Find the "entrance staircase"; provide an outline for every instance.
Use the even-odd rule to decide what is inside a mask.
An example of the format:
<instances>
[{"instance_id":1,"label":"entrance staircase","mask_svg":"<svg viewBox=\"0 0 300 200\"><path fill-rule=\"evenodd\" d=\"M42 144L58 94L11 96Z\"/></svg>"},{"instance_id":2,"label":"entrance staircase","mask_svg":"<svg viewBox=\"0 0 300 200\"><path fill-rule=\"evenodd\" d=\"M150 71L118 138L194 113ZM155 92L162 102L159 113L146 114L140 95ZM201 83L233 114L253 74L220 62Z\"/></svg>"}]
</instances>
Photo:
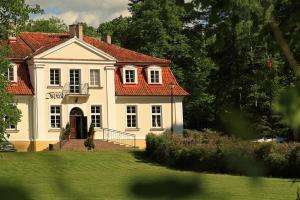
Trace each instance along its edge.
<instances>
[{"instance_id":1,"label":"entrance staircase","mask_svg":"<svg viewBox=\"0 0 300 200\"><path fill-rule=\"evenodd\" d=\"M95 150L108 150L121 149L136 148L136 138L134 134L132 134L104 128L103 130L102 139L96 139L94 140L95 146ZM86 146L85 148L84 143L85 139L71 139L67 141L61 141L56 144L53 145L53 150L72 151L86 151Z\"/></svg>"},{"instance_id":2,"label":"entrance staircase","mask_svg":"<svg viewBox=\"0 0 300 200\"><path fill-rule=\"evenodd\" d=\"M84 145L84 139L71 139L68 141L63 141L56 144L53 147L54 150L71 151L86 151L86 147ZM100 140L94 140L95 146L95 150L107 150L122 149L126 149L129 148L125 145L115 144L116 143Z\"/></svg>"}]
</instances>

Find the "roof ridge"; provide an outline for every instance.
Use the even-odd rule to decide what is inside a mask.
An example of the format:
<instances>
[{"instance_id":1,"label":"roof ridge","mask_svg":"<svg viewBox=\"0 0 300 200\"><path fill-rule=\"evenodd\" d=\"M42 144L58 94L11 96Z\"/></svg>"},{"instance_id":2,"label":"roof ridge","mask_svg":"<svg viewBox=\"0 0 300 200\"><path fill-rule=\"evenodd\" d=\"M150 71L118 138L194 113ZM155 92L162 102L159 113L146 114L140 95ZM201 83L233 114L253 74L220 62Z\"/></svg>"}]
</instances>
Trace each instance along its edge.
<instances>
[{"instance_id":1,"label":"roof ridge","mask_svg":"<svg viewBox=\"0 0 300 200\"><path fill-rule=\"evenodd\" d=\"M30 49L34 52L37 50L31 45L30 44L30 43L23 38L21 32L19 36L19 37Z\"/></svg>"},{"instance_id":2,"label":"roof ridge","mask_svg":"<svg viewBox=\"0 0 300 200\"><path fill-rule=\"evenodd\" d=\"M98 39L94 37L84 35L84 37L88 37L98 41L104 44L108 45L113 46L121 50L124 50L129 51L135 54L144 56L154 58L160 60L162 61L160 62L165 62L169 64L171 63L171 61L167 59L160 58L156 58L158 57L148 55L135 51L125 48L119 46L114 44L110 44Z\"/></svg>"},{"instance_id":3,"label":"roof ridge","mask_svg":"<svg viewBox=\"0 0 300 200\"><path fill-rule=\"evenodd\" d=\"M33 34L31 33L36 34L52 35L58 35L62 34L69 35L69 33L67 32L58 32L54 33L46 32L33 32L27 31L23 31L21 32L20 33L20 34L24 33L27 34L28 33Z\"/></svg>"}]
</instances>

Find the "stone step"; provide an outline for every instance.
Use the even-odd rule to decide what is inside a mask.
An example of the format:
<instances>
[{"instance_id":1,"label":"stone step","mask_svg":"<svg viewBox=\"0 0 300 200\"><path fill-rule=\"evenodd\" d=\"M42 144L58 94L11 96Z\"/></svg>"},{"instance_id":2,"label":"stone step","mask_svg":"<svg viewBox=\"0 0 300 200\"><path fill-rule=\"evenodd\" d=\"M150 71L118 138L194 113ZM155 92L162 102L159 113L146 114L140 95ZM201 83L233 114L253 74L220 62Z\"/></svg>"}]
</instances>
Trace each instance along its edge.
<instances>
[{"instance_id":1,"label":"stone step","mask_svg":"<svg viewBox=\"0 0 300 200\"><path fill-rule=\"evenodd\" d=\"M84 145L84 139L72 139L68 141L62 141L61 145L59 142L58 143L54 145L54 150L73 151L86 151L86 147ZM96 150L105 149L109 150L118 149L123 149L130 148L125 145L115 144L116 143L100 140L96 139L98 140L94 140ZM61 146L61 149L60 147Z\"/></svg>"}]
</instances>

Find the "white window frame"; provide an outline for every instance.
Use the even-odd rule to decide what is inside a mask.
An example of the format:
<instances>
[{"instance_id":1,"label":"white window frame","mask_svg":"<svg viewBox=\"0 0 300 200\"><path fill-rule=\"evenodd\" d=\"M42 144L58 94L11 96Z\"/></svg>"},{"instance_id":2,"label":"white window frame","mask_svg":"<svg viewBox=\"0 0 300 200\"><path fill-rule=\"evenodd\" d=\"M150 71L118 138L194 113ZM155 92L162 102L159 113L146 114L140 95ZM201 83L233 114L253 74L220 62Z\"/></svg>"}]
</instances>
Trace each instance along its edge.
<instances>
[{"instance_id":1,"label":"white window frame","mask_svg":"<svg viewBox=\"0 0 300 200\"><path fill-rule=\"evenodd\" d=\"M61 129L62 127L62 109L61 105L50 105L49 110L49 128L52 129ZM59 120L60 126L61 127L56 127L56 123L57 123L55 120L55 127L52 127L51 117L53 116L59 116L60 118L60 122ZM55 114L51 113L51 108L54 107L59 107L60 112L59 114L55 113L53 113Z\"/></svg>"},{"instance_id":2,"label":"white window frame","mask_svg":"<svg viewBox=\"0 0 300 200\"><path fill-rule=\"evenodd\" d=\"M125 117L126 129L137 129L138 127L138 106L136 105L129 104L131 105L125 105ZM129 126L128 127L127 119L128 121L127 117L129 116L133 116L135 115L135 125L136 125L135 127ZM128 113L127 110L128 107L135 107L135 114L132 113Z\"/></svg>"},{"instance_id":3,"label":"white window frame","mask_svg":"<svg viewBox=\"0 0 300 200\"><path fill-rule=\"evenodd\" d=\"M147 74L148 84L162 84L162 71L161 67L154 65L153 66L149 66L147 69ZM157 82L152 82L151 79L151 72L153 71L158 71L159 73L159 81Z\"/></svg>"},{"instance_id":4,"label":"white window frame","mask_svg":"<svg viewBox=\"0 0 300 200\"><path fill-rule=\"evenodd\" d=\"M101 87L101 82L100 69L90 69L89 84L90 87ZM98 77L98 84L92 84L91 75L92 75L92 71L97 71L98 72L98 76L96 76L94 77ZM94 81L95 83L95 80Z\"/></svg>"},{"instance_id":5,"label":"white window frame","mask_svg":"<svg viewBox=\"0 0 300 200\"><path fill-rule=\"evenodd\" d=\"M79 90L79 93L80 93L82 81L82 69L80 68L70 68L68 74L69 72L69 80L68 78L69 84L69 92L72 94L79 94L77 93L75 92L78 86ZM78 71L79 75L79 83L77 84L72 84L71 86L71 71L74 70ZM73 87L74 92L71 92L71 87ZM74 80L74 77L73 78Z\"/></svg>"},{"instance_id":6,"label":"white window frame","mask_svg":"<svg viewBox=\"0 0 300 200\"><path fill-rule=\"evenodd\" d=\"M162 105L154 104L150 106L151 120L151 128L154 129L159 129L163 128L163 112L162 108L163 109ZM160 117L160 125L162 126L153 126L152 119L152 118L154 115L157 116L159 115ZM153 107L160 107L160 113L153 113L152 110Z\"/></svg>"},{"instance_id":7,"label":"white window frame","mask_svg":"<svg viewBox=\"0 0 300 200\"><path fill-rule=\"evenodd\" d=\"M17 83L17 65L13 63L11 63L10 62L9 67L7 70L7 77L8 81L15 83ZM10 69L14 70L13 71L13 77L11 81L10 79Z\"/></svg>"},{"instance_id":8,"label":"white window frame","mask_svg":"<svg viewBox=\"0 0 300 200\"><path fill-rule=\"evenodd\" d=\"M17 124L11 124L8 126L9 127L5 129L8 131L13 131L17 130ZM4 122L7 118L7 117L5 114L4 118ZM14 128L11 127L14 126Z\"/></svg>"},{"instance_id":9,"label":"white window frame","mask_svg":"<svg viewBox=\"0 0 300 200\"><path fill-rule=\"evenodd\" d=\"M62 76L61 75L61 69L59 68L50 68L49 71L49 86L61 86L61 80ZM58 70L59 72L59 84L51 84L51 70Z\"/></svg>"},{"instance_id":10,"label":"white window frame","mask_svg":"<svg viewBox=\"0 0 300 200\"><path fill-rule=\"evenodd\" d=\"M103 114L102 109L102 105L91 105L90 108L90 122L92 125L93 117L94 116L100 116L100 126L94 126L94 128L99 129L101 129L103 125L102 116L103 115L102 112ZM100 113L93 113L92 111L92 107L100 107Z\"/></svg>"},{"instance_id":11,"label":"white window frame","mask_svg":"<svg viewBox=\"0 0 300 200\"><path fill-rule=\"evenodd\" d=\"M138 82L138 80L137 67L132 65L124 65L126 66L122 67L122 71L121 71L122 73L122 77L124 85L125 84L137 84ZM129 70L133 70L134 72L134 80L135 78L134 82L127 82L126 79L126 71Z\"/></svg>"}]
</instances>

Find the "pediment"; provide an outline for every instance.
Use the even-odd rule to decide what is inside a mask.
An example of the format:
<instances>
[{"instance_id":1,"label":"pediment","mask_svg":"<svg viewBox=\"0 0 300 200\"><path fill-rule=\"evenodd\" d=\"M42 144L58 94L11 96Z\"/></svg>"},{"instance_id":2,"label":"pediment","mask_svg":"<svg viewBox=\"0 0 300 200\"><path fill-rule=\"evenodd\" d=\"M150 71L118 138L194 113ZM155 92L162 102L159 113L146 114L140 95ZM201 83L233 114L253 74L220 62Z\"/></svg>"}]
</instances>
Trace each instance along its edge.
<instances>
[{"instance_id":1,"label":"pediment","mask_svg":"<svg viewBox=\"0 0 300 200\"><path fill-rule=\"evenodd\" d=\"M41 59L48 59L79 60L89 60L110 61L115 61L116 59L108 54L85 42L75 37L71 39L48 50L42 53L35 56L34 58Z\"/></svg>"}]
</instances>

